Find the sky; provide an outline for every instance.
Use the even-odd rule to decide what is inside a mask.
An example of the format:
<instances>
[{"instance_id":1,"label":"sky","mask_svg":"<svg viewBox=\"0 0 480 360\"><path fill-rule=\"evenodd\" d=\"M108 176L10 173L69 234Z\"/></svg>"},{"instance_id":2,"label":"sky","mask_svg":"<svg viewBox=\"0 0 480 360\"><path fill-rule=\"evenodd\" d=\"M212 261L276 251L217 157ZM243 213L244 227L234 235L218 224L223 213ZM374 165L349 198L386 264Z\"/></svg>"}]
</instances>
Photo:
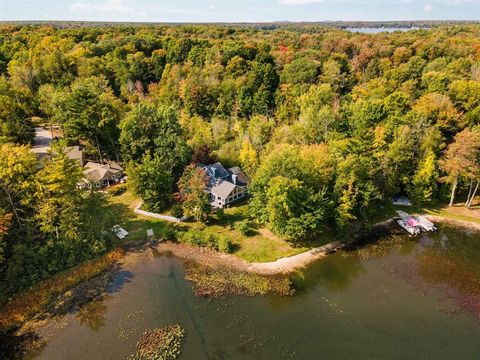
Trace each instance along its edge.
<instances>
[{"instance_id":1,"label":"sky","mask_svg":"<svg viewBox=\"0 0 480 360\"><path fill-rule=\"evenodd\" d=\"M480 0L0 0L0 21L13 20L69 20L102 21L165 22L259 22L282 21L317 21L340 20L349 21L368 20L372 21L393 20L480 20Z\"/></svg>"}]
</instances>

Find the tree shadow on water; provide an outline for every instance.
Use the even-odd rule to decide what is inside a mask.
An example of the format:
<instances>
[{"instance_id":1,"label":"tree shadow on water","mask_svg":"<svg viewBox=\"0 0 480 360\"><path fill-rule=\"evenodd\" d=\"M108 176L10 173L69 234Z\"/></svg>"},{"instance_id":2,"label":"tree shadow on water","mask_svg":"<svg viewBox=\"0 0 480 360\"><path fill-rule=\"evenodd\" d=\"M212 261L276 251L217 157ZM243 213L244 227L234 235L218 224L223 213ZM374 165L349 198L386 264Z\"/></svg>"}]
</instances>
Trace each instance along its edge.
<instances>
[{"instance_id":1,"label":"tree shadow on water","mask_svg":"<svg viewBox=\"0 0 480 360\"><path fill-rule=\"evenodd\" d=\"M0 331L0 359L11 360L24 359L27 353L31 352L33 348L41 349L43 343L39 335L34 332L28 332L21 335L16 334L17 328L6 331Z\"/></svg>"}]
</instances>

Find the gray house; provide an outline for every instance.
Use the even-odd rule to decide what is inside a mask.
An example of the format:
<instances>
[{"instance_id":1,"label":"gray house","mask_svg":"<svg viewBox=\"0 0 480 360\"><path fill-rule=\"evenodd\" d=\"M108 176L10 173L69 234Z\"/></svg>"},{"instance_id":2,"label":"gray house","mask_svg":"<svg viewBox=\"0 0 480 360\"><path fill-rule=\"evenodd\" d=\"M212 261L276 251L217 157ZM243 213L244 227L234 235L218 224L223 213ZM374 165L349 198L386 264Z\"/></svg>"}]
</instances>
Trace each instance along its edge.
<instances>
[{"instance_id":1,"label":"gray house","mask_svg":"<svg viewBox=\"0 0 480 360\"><path fill-rule=\"evenodd\" d=\"M101 188L120 181L123 176L123 169L120 165L115 162L108 162L107 164L103 164L94 162L88 162L84 167L84 177L77 185L78 188Z\"/></svg>"},{"instance_id":2,"label":"gray house","mask_svg":"<svg viewBox=\"0 0 480 360\"><path fill-rule=\"evenodd\" d=\"M209 196L210 203L213 208L223 208L231 204L239 201L245 198L248 194L247 188L250 180L246 174L237 166L227 169L220 163L218 162L210 165L199 164L198 166L204 170L208 179L207 188L206 190Z\"/></svg>"}]
</instances>

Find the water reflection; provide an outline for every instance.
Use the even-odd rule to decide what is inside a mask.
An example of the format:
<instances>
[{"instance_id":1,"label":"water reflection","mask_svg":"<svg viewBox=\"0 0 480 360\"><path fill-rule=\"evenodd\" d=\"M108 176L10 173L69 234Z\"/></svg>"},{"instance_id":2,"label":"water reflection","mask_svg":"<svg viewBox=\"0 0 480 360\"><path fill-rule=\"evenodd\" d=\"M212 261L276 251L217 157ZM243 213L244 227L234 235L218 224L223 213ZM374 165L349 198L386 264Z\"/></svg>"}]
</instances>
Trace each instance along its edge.
<instances>
[{"instance_id":1,"label":"water reflection","mask_svg":"<svg viewBox=\"0 0 480 360\"><path fill-rule=\"evenodd\" d=\"M357 256L349 256L345 253L341 252L326 257L313 264L313 265L297 273L294 279L294 283L297 288L302 291L307 291L318 285L324 286L331 291L339 291L348 287L353 280L361 275L366 273L366 270Z\"/></svg>"},{"instance_id":2,"label":"water reflection","mask_svg":"<svg viewBox=\"0 0 480 360\"><path fill-rule=\"evenodd\" d=\"M76 316L82 326L86 326L92 330L97 331L105 325L106 318L105 314L107 310L107 306L104 301L108 299L108 296L102 301L94 301L87 304L80 309Z\"/></svg>"}]
</instances>

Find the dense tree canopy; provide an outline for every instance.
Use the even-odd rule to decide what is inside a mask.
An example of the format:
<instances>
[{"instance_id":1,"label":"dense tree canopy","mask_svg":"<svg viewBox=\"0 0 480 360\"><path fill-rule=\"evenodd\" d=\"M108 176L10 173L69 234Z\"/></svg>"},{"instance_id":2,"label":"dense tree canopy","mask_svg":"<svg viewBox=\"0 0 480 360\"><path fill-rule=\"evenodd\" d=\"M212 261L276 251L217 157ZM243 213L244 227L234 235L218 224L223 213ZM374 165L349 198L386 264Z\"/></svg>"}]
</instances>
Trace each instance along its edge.
<instances>
[{"instance_id":1,"label":"dense tree canopy","mask_svg":"<svg viewBox=\"0 0 480 360\"><path fill-rule=\"evenodd\" d=\"M67 248L73 244L85 246L87 255L105 248L106 240L100 235L108 220L95 222L90 211L83 215L81 209L103 206L98 194L76 194L73 188L78 171L60 153L46 164L39 164L26 147L32 140L32 117L60 127L67 143L84 145L90 158L118 160L128 166L132 185L151 209L161 210L168 206L174 193L194 194L184 206L191 213L205 202L199 191L200 177L188 178L185 168L192 161L221 161L225 166L240 165L252 179L250 212L256 221L268 225L275 233L291 238L309 238L330 227L345 227L365 222L368 210L398 194L408 194L416 203L431 202L468 193L466 205L470 206L479 184L480 66L480 26L461 24L404 32L361 34L315 25L275 26L269 29L251 26L142 26L71 27L3 25L0 29L0 255L1 279L8 279L24 265L26 252L65 252L64 264L56 264L52 269L70 265L79 252ZM67 226L68 220L79 219L78 226ZM41 239L31 244L26 234ZM31 266L42 265L33 263L24 266L25 274ZM99 242L81 243L88 238ZM71 172L71 179L60 173ZM56 216L46 216L55 210Z\"/></svg>"}]
</instances>

